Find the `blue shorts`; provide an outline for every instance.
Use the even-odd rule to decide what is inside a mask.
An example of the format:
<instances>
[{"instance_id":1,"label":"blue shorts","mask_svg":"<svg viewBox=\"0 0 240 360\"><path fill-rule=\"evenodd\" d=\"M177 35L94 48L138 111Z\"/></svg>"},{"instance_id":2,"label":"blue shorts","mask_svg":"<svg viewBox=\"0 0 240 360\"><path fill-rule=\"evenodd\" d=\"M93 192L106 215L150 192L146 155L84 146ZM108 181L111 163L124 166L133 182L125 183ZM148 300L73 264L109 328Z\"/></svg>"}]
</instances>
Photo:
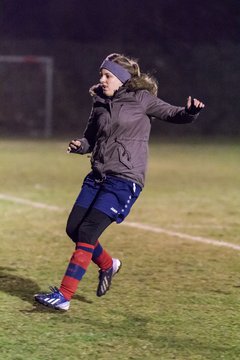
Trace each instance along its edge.
<instances>
[{"instance_id":1,"label":"blue shorts","mask_svg":"<svg viewBox=\"0 0 240 360\"><path fill-rule=\"evenodd\" d=\"M139 185L130 180L129 180L114 176L108 176L101 182L97 182L92 173L91 173L86 176L83 183L82 188L76 200L75 204L82 207L87 208L91 207L99 210L107 215L111 218L118 223L121 223L129 213L132 206L138 197L142 189Z\"/></svg>"}]
</instances>

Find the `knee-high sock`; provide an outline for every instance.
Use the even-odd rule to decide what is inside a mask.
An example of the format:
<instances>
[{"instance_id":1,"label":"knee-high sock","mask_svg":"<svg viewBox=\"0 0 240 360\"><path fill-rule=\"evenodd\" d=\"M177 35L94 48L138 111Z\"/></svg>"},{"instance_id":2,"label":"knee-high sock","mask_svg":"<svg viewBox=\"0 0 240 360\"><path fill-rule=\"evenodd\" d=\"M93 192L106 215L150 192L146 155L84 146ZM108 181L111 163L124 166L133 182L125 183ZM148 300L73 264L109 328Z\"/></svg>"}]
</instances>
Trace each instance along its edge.
<instances>
[{"instance_id":1,"label":"knee-high sock","mask_svg":"<svg viewBox=\"0 0 240 360\"><path fill-rule=\"evenodd\" d=\"M94 246L86 243L78 242L71 258L65 274L62 280L61 285L59 289L67 300L70 300L76 291L79 283L86 271L91 261L93 252L94 250Z\"/></svg>"},{"instance_id":2,"label":"knee-high sock","mask_svg":"<svg viewBox=\"0 0 240 360\"><path fill-rule=\"evenodd\" d=\"M113 263L112 258L107 252L106 249L105 251L99 242L98 240L97 243L96 243L92 257L92 261L102 270L106 270L110 268L111 267Z\"/></svg>"}]
</instances>

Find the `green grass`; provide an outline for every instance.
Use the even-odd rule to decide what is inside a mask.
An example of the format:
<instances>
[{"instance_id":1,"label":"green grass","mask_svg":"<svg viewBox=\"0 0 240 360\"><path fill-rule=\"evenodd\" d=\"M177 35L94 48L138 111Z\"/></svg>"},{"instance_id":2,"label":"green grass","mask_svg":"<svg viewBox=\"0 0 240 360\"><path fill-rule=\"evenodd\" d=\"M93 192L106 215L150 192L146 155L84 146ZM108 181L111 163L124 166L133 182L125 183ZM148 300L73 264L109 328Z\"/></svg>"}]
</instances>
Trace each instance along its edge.
<instances>
[{"instance_id":1,"label":"green grass","mask_svg":"<svg viewBox=\"0 0 240 360\"><path fill-rule=\"evenodd\" d=\"M73 248L65 233L66 219L83 180L89 168L89 158L66 154L66 144L62 142L2 140L0 144L0 193L60 207L60 212L35 208L0 199L1 219L0 234L1 238L0 269L0 300L1 322L0 343L1 355L4 360L12 359L31 360L55 359L150 360L218 360L222 359L231 360L240 358L240 252L232 249L192 242L188 240L131 228L121 225L112 225L103 235L102 242L113 255L122 259L124 267L114 280L111 291L103 298L96 298L97 269L92 265L81 283L68 312L64 313L36 306L32 299L35 292L48 289L48 285L58 285L64 272ZM184 142L169 143L165 141L159 144L151 144L149 165L146 187L127 220L148 224L191 235L211 238L240 245L240 165L240 146L235 142Z\"/></svg>"}]
</instances>

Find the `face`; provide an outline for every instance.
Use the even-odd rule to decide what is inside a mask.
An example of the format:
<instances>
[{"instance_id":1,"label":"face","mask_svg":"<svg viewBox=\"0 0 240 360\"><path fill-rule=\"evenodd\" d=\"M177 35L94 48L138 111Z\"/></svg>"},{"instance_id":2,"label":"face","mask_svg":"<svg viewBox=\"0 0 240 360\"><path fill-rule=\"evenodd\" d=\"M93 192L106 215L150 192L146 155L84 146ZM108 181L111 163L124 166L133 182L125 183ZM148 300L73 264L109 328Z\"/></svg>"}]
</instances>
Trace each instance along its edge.
<instances>
[{"instance_id":1,"label":"face","mask_svg":"<svg viewBox=\"0 0 240 360\"><path fill-rule=\"evenodd\" d=\"M103 93L107 96L113 96L116 90L118 90L123 84L118 78L109 71L105 69L101 69L100 74L100 83L102 87Z\"/></svg>"}]
</instances>

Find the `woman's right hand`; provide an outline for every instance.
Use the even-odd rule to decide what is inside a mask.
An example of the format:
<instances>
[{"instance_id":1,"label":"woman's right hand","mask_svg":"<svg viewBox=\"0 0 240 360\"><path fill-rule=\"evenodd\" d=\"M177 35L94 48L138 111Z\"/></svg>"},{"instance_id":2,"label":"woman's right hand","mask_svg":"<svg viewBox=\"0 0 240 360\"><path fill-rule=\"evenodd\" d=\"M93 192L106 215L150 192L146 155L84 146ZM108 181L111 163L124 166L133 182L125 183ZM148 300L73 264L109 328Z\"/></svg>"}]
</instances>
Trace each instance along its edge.
<instances>
[{"instance_id":1,"label":"woman's right hand","mask_svg":"<svg viewBox=\"0 0 240 360\"><path fill-rule=\"evenodd\" d=\"M74 139L76 140L72 140L69 144L67 151L69 153L73 153L78 152L79 148L80 150L81 144L80 140Z\"/></svg>"}]
</instances>

